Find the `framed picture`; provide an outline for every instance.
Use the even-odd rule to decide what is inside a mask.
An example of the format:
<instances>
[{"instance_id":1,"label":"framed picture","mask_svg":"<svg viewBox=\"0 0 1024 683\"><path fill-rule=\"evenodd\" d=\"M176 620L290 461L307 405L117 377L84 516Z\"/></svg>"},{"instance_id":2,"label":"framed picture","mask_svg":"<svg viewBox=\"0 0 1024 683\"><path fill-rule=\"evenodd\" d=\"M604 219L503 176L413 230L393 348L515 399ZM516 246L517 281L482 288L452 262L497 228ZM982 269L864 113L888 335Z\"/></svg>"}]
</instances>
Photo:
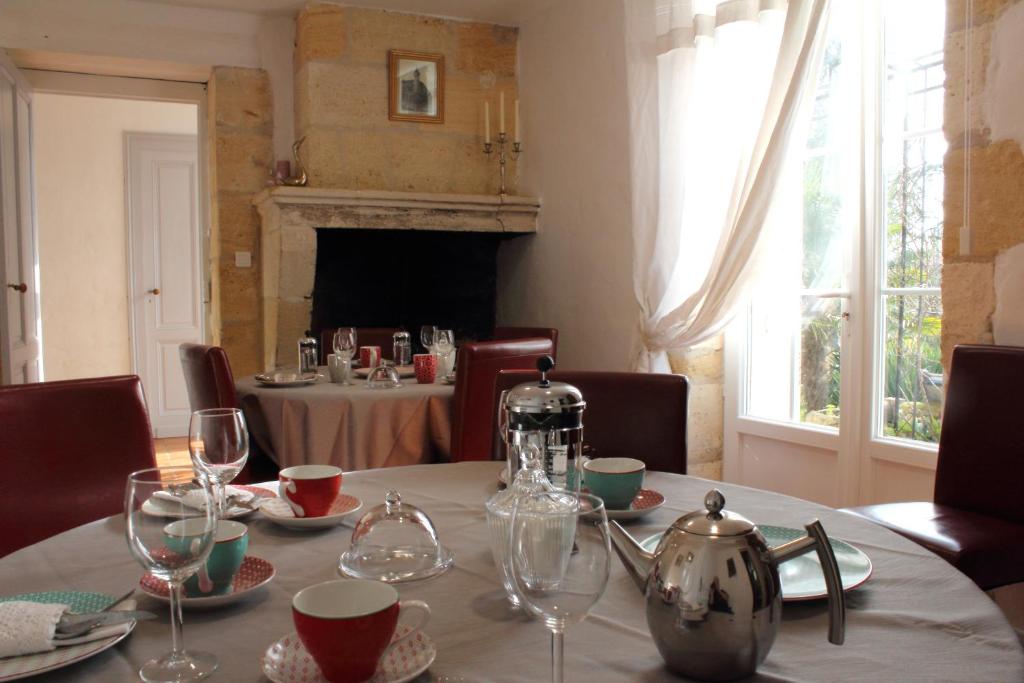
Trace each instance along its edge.
<instances>
[{"instance_id":1,"label":"framed picture","mask_svg":"<svg viewBox=\"0 0 1024 683\"><path fill-rule=\"evenodd\" d=\"M390 50L389 55L389 120L444 123L444 55L397 50Z\"/></svg>"}]
</instances>

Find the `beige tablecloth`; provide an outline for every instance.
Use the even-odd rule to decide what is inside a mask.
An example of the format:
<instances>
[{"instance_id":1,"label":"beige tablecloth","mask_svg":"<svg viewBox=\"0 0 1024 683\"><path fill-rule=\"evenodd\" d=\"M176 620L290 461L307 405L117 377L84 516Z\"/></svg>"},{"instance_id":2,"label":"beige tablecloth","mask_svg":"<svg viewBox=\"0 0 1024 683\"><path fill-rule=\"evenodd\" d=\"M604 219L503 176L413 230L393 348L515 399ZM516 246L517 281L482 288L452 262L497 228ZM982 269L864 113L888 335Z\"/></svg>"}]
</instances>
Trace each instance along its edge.
<instances>
[{"instance_id":1,"label":"beige tablecloth","mask_svg":"<svg viewBox=\"0 0 1024 683\"><path fill-rule=\"evenodd\" d=\"M846 645L836 647L826 642L827 615L822 602L785 604L778 639L756 681L1024 681L1024 657L1018 640L997 607L973 583L942 560L901 537L858 518L790 497L722 484L728 506L761 523L797 526L818 515L829 532L856 544L870 556L876 569L871 580L849 595ZM497 462L479 462L376 470L346 475L344 488L370 504L382 500L385 490L394 487L433 518L442 541L455 552L455 567L433 580L396 585L402 597L426 600L434 613L425 629L438 645L437 660L420 681L544 681L549 675L549 637L542 623L509 611L491 559L483 503L496 489ZM307 534L278 527L257 514L250 518L250 553L273 561L278 573L275 580L259 594L239 604L212 611L185 613L185 643L218 654L222 667L211 681L261 681L260 659L267 646L291 630L290 599L302 587L334 577L338 555L349 545L351 527ZM116 517L79 528L0 559L0 590L5 594L33 591L77 589L120 594L141 575L125 544L122 519ZM677 681L665 668L648 634L640 594L615 558L607 591L586 621L570 628L566 636L567 681ZM138 666L169 648L167 608L143 596L140 607L159 611L161 619L141 623L127 640L103 654L34 680L43 681L135 681ZM638 537L666 527L682 512L698 506L711 482L679 475L650 473L646 485L665 493L669 503L640 522L627 525Z\"/></svg>"},{"instance_id":2,"label":"beige tablecloth","mask_svg":"<svg viewBox=\"0 0 1024 683\"><path fill-rule=\"evenodd\" d=\"M451 405L454 386L439 384L420 385L413 379L403 380L403 386L395 389L377 390L367 388L364 381L355 378L352 385L335 384L324 381L306 387L270 388L260 385L250 376L235 383L239 398L253 434L271 453L281 467L304 464L333 464L346 471L426 463L447 457L450 451Z\"/></svg>"}]
</instances>

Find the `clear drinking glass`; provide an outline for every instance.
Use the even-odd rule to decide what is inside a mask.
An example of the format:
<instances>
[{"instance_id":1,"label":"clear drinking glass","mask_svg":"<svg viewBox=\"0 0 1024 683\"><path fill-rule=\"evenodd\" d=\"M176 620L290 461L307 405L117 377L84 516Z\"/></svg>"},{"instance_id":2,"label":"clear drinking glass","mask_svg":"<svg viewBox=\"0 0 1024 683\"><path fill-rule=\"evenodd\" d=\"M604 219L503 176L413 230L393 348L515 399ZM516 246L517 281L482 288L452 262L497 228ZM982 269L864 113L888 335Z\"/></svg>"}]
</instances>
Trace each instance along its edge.
<instances>
[{"instance_id":1,"label":"clear drinking glass","mask_svg":"<svg viewBox=\"0 0 1024 683\"><path fill-rule=\"evenodd\" d=\"M347 385L351 384L350 378L351 372L351 361L358 349L356 328L351 327L344 327L336 329L332 341L334 351L343 361L346 365L345 380L341 383Z\"/></svg>"},{"instance_id":2,"label":"clear drinking glass","mask_svg":"<svg viewBox=\"0 0 1024 683\"><path fill-rule=\"evenodd\" d=\"M449 375L452 369L449 359L455 348L454 343L454 335L452 330L447 330L437 329L435 336L435 352L439 358L439 365L441 374L445 376Z\"/></svg>"},{"instance_id":3,"label":"clear drinking glass","mask_svg":"<svg viewBox=\"0 0 1024 683\"><path fill-rule=\"evenodd\" d=\"M422 325L420 332L420 341L425 353L432 353L435 340L435 335L437 331L436 327L432 325Z\"/></svg>"},{"instance_id":4,"label":"clear drinking glass","mask_svg":"<svg viewBox=\"0 0 1024 683\"><path fill-rule=\"evenodd\" d=\"M172 649L170 653L145 663L138 672L142 680L155 683L193 681L207 676L217 668L218 660L210 653L184 650L180 609L182 583L205 563L213 546L217 521L211 484L191 467L171 467L140 470L129 475L126 486L124 512L126 524L126 538L133 557L150 573L168 583L170 603L172 634ZM203 509L186 506L183 502L176 504L168 497L161 498L160 505L168 514L158 516L144 510L143 505L158 491L175 492L176 487L188 487L207 499Z\"/></svg>"},{"instance_id":5,"label":"clear drinking glass","mask_svg":"<svg viewBox=\"0 0 1024 683\"><path fill-rule=\"evenodd\" d=\"M226 505L225 486L233 480L244 466L249 452L249 440L246 422L241 410L236 408L216 408L196 411L192 413L189 426L189 450L193 464L200 473L211 480L215 497L218 518L222 518L229 506Z\"/></svg>"},{"instance_id":6,"label":"clear drinking glass","mask_svg":"<svg viewBox=\"0 0 1024 683\"><path fill-rule=\"evenodd\" d=\"M506 559L508 572L521 603L529 612L541 618L552 633L552 683L561 683L564 678L564 630L570 625L582 621L604 592L610 572L610 543L606 513L601 499L590 495L557 490L540 492L522 498L515 504L510 525L509 546Z\"/></svg>"}]
</instances>

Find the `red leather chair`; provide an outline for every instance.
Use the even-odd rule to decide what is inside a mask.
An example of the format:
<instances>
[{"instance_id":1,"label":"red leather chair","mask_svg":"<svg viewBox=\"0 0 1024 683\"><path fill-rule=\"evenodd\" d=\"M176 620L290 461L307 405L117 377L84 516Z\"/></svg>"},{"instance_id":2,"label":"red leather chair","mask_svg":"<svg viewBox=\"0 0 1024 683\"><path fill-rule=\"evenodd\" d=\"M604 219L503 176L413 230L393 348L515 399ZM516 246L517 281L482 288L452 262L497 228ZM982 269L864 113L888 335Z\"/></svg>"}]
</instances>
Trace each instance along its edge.
<instances>
[{"instance_id":1,"label":"red leather chair","mask_svg":"<svg viewBox=\"0 0 1024 683\"><path fill-rule=\"evenodd\" d=\"M549 379L573 385L581 391L585 402L583 442L594 449L596 457L631 457L641 460L652 470L685 474L687 467L686 429L688 398L688 379L681 375L591 371L555 371L548 374ZM495 385L495 406L502 392L522 383L539 381L540 375L535 371L504 370L499 372ZM494 457L503 458L495 416L494 427Z\"/></svg>"},{"instance_id":2,"label":"red leather chair","mask_svg":"<svg viewBox=\"0 0 1024 683\"><path fill-rule=\"evenodd\" d=\"M1021 393L1024 388L1024 348L992 346L962 345L954 348L947 389L940 440L933 502L910 502L864 506L843 510L882 525L914 541L950 562L984 589L1024 581L1024 454L1024 420L1021 415Z\"/></svg>"},{"instance_id":3,"label":"red leather chair","mask_svg":"<svg viewBox=\"0 0 1024 683\"><path fill-rule=\"evenodd\" d=\"M493 440L493 427L496 414L494 389L496 376L500 370L533 368L540 357L552 354L553 345L550 339L533 338L508 341L473 342L466 343L459 349L456 367L456 378L452 412L451 460L455 462L469 460L490 460L492 456Z\"/></svg>"},{"instance_id":4,"label":"red leather chair","mask_svg":"<svg viewBox=\"0 0 1024 683\"><path fill-rule=\"evenodd\" d=\"M261 423L262 417L258 404L242 406L237 397L233 375L226 352L220 347L186 343L179 346L179 354L186 383L190 406L193 411L217 408L243 408L250 432L250 453L245 466L232 483L241 484L277 479L278 469L270 454L270 449L259 435L268 433Z\"/></svg>"},{"instance_id":5,"label":"red leather chair","mask_svg":"<svg viewBox=\"0 0 1024 683\"><path fill-rule=\"evenodd\" d=\"M393 334L399 331L399 328L383 327L364 327L356 328L358 346L379 346L381 350L381 355L383 359L391 360L393 355ZM321 331L320 342L320 363L326 366L328 354L333 353L333 336L337 328L328 328Z\"/></svg>"},{"instance_id":6,"label":"red leather chair","mask_svg":"<svg viewBox=\"0 0 1024 683\"><path fill-rule=\"evenodd\" d=\"M546 338L551 340L552 344L552 350L551 357L557 361L558 332L557 328L530 327L497 327L494 329L493 340L499 341L528 338Z\"/></svg>"},{"instance_id":7,"label":"red leather chair","mask_svg":"<svg viewBox=\"0 0 1024 683\"><path fill-rule=\"evenodd\" d=\"M0 458L4 472L0 478L0 557L76 526L123 512L126 479L131 472L156 466L153 438L141 382L137 375L0 386Z\"/></svg>"}]
</instances>

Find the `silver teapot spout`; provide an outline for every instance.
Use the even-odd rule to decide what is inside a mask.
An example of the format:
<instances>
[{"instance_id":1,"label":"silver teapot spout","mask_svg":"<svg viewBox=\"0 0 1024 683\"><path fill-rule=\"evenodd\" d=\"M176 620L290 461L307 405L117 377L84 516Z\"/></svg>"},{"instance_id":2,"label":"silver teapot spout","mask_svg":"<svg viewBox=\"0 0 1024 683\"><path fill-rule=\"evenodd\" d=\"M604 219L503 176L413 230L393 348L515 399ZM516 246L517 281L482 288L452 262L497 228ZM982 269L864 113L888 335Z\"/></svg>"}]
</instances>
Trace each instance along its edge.
<instances>
[{"instance_id":1,"label":"silver teapot spout","mask_svg":"<svg viewBox=\"0 0 1024 683\"><path fill-rule=\"evenodd\" d=\"M647 581L655 560L655 555L646 551L621 525L614 521L610 521L609 526L612 544L626 569L642 593L646 592Z\"/></svg>"}]
</instances>

